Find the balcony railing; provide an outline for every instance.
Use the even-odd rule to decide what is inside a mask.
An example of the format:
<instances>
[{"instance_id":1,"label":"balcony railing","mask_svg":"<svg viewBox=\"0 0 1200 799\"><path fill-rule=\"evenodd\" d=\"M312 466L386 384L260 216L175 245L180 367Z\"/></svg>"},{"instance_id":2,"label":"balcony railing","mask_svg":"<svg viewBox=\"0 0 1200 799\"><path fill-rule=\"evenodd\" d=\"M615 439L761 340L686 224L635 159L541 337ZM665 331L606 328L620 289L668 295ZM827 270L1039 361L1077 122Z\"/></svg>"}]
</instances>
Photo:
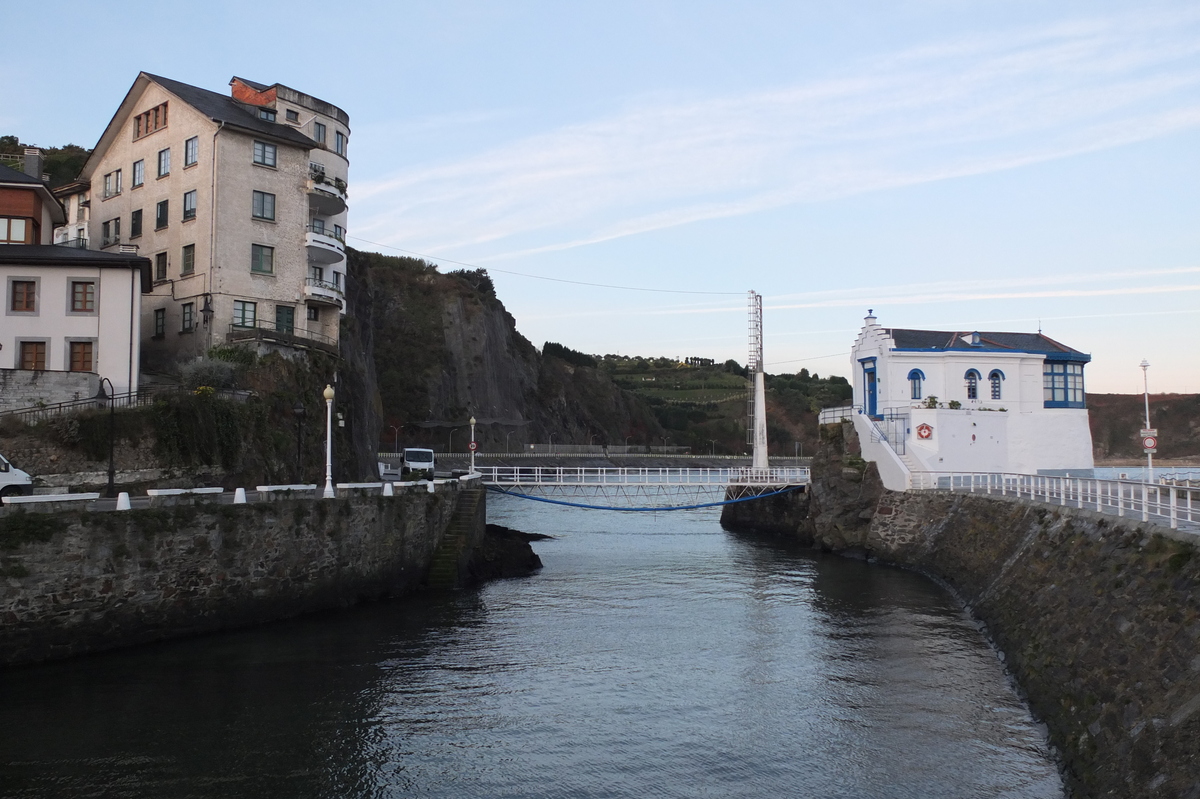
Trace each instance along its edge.
<instances>
[{"instance_id":1,"label":"balcony railing","mask_svg":"<svg viewBox=\"0 0 1200 799\"><path fill-rule=\"evenodd\" d=\"M313 278L308 278L306 281L306 287L319 289L331 292L344 297L343 287L339 284Z\"/></svg>"},{"instance_id":2,"label":"balcony railing","mask_svg":"<svg viewBox=\"0 0 1200 799\"><path fill-rule=\"evenodd\" d=\"M334 338L290 325L284 326L264 320L248 320L241 323L234 323L229 326L228 341L237 341L256 340L298 348L314 348L338 354L338 343Z\"/></svg>"},{"instance_id":3,"label":"balcony railing","mask_svg":"<svg viewBox=\"0 0 1200 799\"><path fill-rule=\"evenodd\" d=\"M344 245L345 241L344 234L339 234L336 229L324 226L311 224L306 227L306 231L309 232L335 239Z\"/></svg>"},{"instance_id":4,"label":"balcony railing","mask_svg":"<svg viewBox=\"0 0 1200 799\"><path fill-rule=\"evenodd\" d=\"M323 169L319 170L312 168L310 163L310 177L315 183L328 185L334 187L343 195L347 193L347 184L345 180L328 176Z\"/></svg>"},{"instance_id":5,"label":"balcony railing","mask_svg":"<svg viewBox=\"0 0 1200 799\"><path fill-rule=\"evenodd\" d=\"M88 239L79 237L76 238L67 239L57 243L58 246L88 250Z\"/></svg>"},{"instance_id":6,"label":"balcony railing","mask_svg":"<svg viewBox=\"0 0 1200 799\"><path fill-rule=\"evenodd\" d=\"M101 244L101 249L122 243L119 235L112 236L102 237Z\"/></svg>"}]
</instances>

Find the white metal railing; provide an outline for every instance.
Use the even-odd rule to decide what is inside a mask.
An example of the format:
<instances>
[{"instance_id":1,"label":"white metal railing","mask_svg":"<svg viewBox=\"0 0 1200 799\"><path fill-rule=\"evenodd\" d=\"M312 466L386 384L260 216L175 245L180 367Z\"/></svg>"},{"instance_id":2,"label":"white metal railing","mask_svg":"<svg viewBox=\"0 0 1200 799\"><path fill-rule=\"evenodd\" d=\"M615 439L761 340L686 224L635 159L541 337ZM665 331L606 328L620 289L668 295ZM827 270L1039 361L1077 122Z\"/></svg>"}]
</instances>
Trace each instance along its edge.
<instances>
[{"instance_id":1,"label":"white metal railing","mask_svg":"<svg viewBox=\"0 0 1200 799\"><path fill-rule=\"evenodd\" d=\"M715 487L732 484L779 485L803 484L809 482L809 470L805 468L775 468L771 469L727 468L690 469L682 468L612 468L484 466L475 468L485 484L518 487L545 486L688 486L706 485Z\"/></svg>"},{"instance_id":2,"label":"white metal railing","mask_svg":"<svg viewBox=\"0 0 1200 799\"><path fill-rule=\"evenodd\" d=\"M1200 487L1185 485L1078 477L1034 475L1007 473L938 472L913 472L912 477L912 490L944 490L1028 498L1034 501L1125 516L1200 534Z\"/></svg>"},{"instance_id":3,"label":"white metal railing","mask_svg":"<svg viewBox=\"0 0 1200 799\"><path fill-rule=\"evenodd\" d=\"M818 421L820 425L840 423L842 420L850 421L855 413L855 407L851 405L820 409Z\"/></svg>"}]
</instances>

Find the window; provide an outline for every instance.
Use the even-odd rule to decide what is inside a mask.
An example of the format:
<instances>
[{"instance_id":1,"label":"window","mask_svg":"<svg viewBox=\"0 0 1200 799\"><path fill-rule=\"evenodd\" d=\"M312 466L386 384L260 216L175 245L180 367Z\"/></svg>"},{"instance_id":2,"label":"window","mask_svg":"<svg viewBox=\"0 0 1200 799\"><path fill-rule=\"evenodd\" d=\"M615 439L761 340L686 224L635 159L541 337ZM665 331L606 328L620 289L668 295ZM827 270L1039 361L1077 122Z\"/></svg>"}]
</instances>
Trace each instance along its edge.
<instances>
[{"instance_id":1,"label":"window","mask_svg":"<svg viewBox=\"0 0 1200 799\"><path fill-rule=\"evenodd\" d=\"M164 103L134 117L134 136L135 140L161 129L167 125L168 109L168 104Z\"/></svg>"},{"instance_id":2,"label":"window","mask_svg":"<svg viewBox=\"0 0 1200 799\"><path fill-rule=\"evenodd\" d=\"M245 301L234 301L234 308L233 325L239 327L256 327L256 303Z\"/></svg>"},{"instance_id":3,"label":"window","mask_svg":"<svg viewBox=\"0 0 1200 799\"><path fill-rule=\"evenodd\" d=\"M91 281L71 281L71 312L76 313L94 313L95 309L95 283Z\"/></svg>"},{"instance_id":4,"label":"window","mask_svg":"<svg viewBox=\"0 0 1200 799\"><path fill-rule=\"evenodd\" d=\"M1075 362L1059 362L1047 360L1044 364L1044 407L1079 408L1086 408L1083 377L1083 364Z\"/></svg>"},{"instance_id":5,"label":"window","mask_svg":"<svg viewBox=\"0 0 1200 799\"><path fill-rule=\"evenodd\" d=\"M320 315L319 308L315 306L307 306L307 321L319 321Z\"/></svg>"},{"instance_id":6,"label":"window","mask_svg":"<svg viewBox=\"0 0 1200 799\"><path fill-rule=\"evenodd\" d=\"M93 371L93 360L94 346L93 342L88 341L84 342L69 342L69 353L70 361L69 370L73 372L89 372Z\"/></svg>"},{"instance_id":7,"label":"window","mask_svg":"<svg viewBox=\"0 0 1200 799\"><path fill-rule=\"evenodd\" d=\"M1002 383L1004 376L1000 370L994 370L989 373L988 379L990 384L990 397L993 401L1002 399Z\"/></svg>"},{"instance_id":8,"label":"window","mask_svg":"<svg viewBox=\"0 0 1200 799\"><path fill-rule=\"evenodd\" d=\"M908 375L908 379L910 383L910 392L912 400L918 400L922 399L922 383L925 378L923 374L920 370L912 369Z\"/></svg>"},{"instance_id":9,"label":"window","mask_svg":"<svg viewBox=\"0 0 1200 799\"><path fill-rule=\"evenodd\" d=\"M324 270L322 267L310 266L310 279L319 282L324 282Z\"/></svg>"},{"instance_id":10,"label":"window","mask_svg":"<svg viewBox=\"0 0 1200 799\"><path fill-rule=\"evenodd\" d=\"M273 253L275 248L256 244L252 244L252 256L251 271L256 273L267 274L273 274Z\"/></svg>"},{"instance_id":11,"label":"window","mask_svg":"<svg viewBox=\"0 0 1200 799\"><path fill-rule=\"evenodd\" d=\"M27 219L7 218L0 217L0 243L15 243L22 244L26 242Z\"/></svg>"},{"instance_id":12,"label":"window","mask_svg":"<svg viewBox=\"0 0 1200 799\"><path fill-rule=\"evenodd\" d=\"M20 368L24 370L46 370L46 342L27 342L20 342Z\"/></svg>"},{"instance_id":13,"label":"window","mask_svg":"<svg viewBox=\"0 0 1200 799\"><path fill-rule=\"evenodd\" d=\"M133 163L133 188L138 188L144 184L145 176L145 171L144 160L139 160Z\"/></svg>"},{"instance_id":14,"label":"window","mask_svg":"<svg viewBox=\"0 0 1200 799\"><path fill-rule=\"evenodd\" d=\"M168 226L169 218L169 200L163 200L157 203L156 210L156 229L161 229Z\"/></svg>"},{"instance_id":15,"label":"window","mask_svg":"<svg viewBox=\"0 0 1200 799\"><path fill-rule=\"evenodd\" d=\"M120 242L120 219L116 218L102 223L102 239L101 246L106 247Z\"/></svg>"},{"instance_id":16,"label":"window","mask_svg":"<svg viewBox=\"0 0 1200 799\"><path fill-rule=\"evenodd\" d=\"M276 329L281 332L290 334L294 332L294 307L276 305Z\"/></svg>"},{"instance_id":17,"label":"window","mask_svg":"<svg viewBox=\"0 0 1200 799\"><path fill-rule=\"evenodd\" d=\"M10 311L31 313L36 312L36 295L37 285L36 281L28 281L14 280L11 284L11 294Z\"/></svg>"},{"instance_id":18,"label":"window","mask_svg":"<svg viewBox=\"0 0 1200 799\"><path fill-rule=\"evenodd\" d=\"M969 400L978 400L978 384L980 376L976 370L972 369L967 371L965 375L966 385L966 398Z\"/></svg>"},{"instance_id":19,"label":"window","mask_svg":"<svg viewBox=\"0 0 1200 799\"><path fill-rule=\"evenodd\" d=\"M184 245L182 249L181 275L187 275L194 273L195 263L195 244Z\"/></svg>"},{"instance_id":20,"label":"window","mask_svg":"<svg viewBox=\"0 0 1200 799\"><path fill-rule=\"evenodd\" d=\"M276 111L272 109L260 108L258 112L259 119L271 122L276 122Z\"/></svg>"},{"instance_id":21,"label":"window","mask_svg":"<svg viewBox=\"0 0 1200 799\"><path fill-rule=\"evenodd\" d=\"M155 280L165 280L167 277L167 255L164 251L159 253L155 254Z\"/></svg>"},{"instance_id":22,"label":"window","mask_svg":"<svg viewBox=\"0 0 1200 799\"><path fill-rule=\"evenodd\" d=\"M313 137L315 141L321 144L324 144L326 140L326 125L320 122L314 121L313 128Z\"/></svg>"},{"instance_id":23,"label":"window","mask_svg":"<svg viewBox=\"0 0 1200 799\"><path fill-rule=\"evenodd\" d=\"M275 194L257 191L253 191L252 196L252 214L254 218L268 220L275 220Z\"/></svg>"},{"instance_id":24,"label":"window","mask_svg":"<svg viewBox=\"0 0 1200 799\"><path fill-rule=\"evenodd\" d=\"M198 137L193 137L185 140L185 157L184 164L185 168L195 165L198 161Z\"/></svg>"},{"instance_id":25,"label":"window","mask_svg":"<svg viewBox=\"0 0 1200 799\"><path fill-rule=\"evenodd\" d=\"M158 152L158 177L161 178L170 174L170 149L166 148Z\"/></svg>"},{"instance_id":26,"label":"window","mask_svg":"<svg viewBox=\"0 0 1200 799\"><path fill-rule=\"evenodd\" d=\"M185 221L197 218L196 217L197 193L195 189L185 193L183 197L183 220Z\"/></svg>"},{"instance_id":27,"label":"window","mask_svg":"<svg viewBox=\"0 0 1200 799\"><path fill-rule=\"evenodd\" d=\"M312 221L311 231L320 234L325 234L325 224L324 220L315 217Z\"/></svg>"},{"instance_id":28,"label":"window","mask_svg":"<svg viewBox=\"0 0 1200 799\"><path fill-rule=\"evenodd\" d=\"M166 310L161 308L154 310L154 338L162 338L165 334Z\"/></svg>"},{"instance_id":29,"label":"window","mask_svg":"<svg viewBox=\"0 0 1200 799\"><path fill-rule=\"evenodd\" d=\"M332 274L334 286L340 290L342 283L342 273L333 270Z\"/></svg>"},{"instance_id":30,"label":"window","mask_svg":"<svg viewBox=\"0 0 1200 799\"><path fill-rule=\"evenodd\" d=\"M335 224L334 227L334 236L340 241L345 242L345 229L339 225Z\"/></svg>"},{"instance_id":31,"label":"window","mask_svg":"<svg viewBox=\"0 0 1200 799\"><path fill-rule=\"evenodd\" d=\"M181 332L191 332L194 328L194 303L183 303L181 307L182 312L181 319Z\"/></svg>"},{"instance_id":32,"label":"window","mask_svg":"<svg viewBox=\"0 0 1200 799\"><path fill-rule=\"evenodd\" d=\"M130 238L135 238L140 237L142 234L143 210L139 209L131 212Z\"/></svg>"},{"instance_id":33,"label":"window","mask_svg":"<svg viewBox=\"0 0 1200 799\"><path fill-rule=\"evenodd\" d=\"M335 151L340 155L345 156L347 147L347 138L345 134L339 131L335 132Z\"/></svg>"},{"instance_id":34,"label":"window","mask_svg":"<svg viewBox=\"0 0 1200 799\"><path fill-rule=\"evenodd\" d=\"M253 147L253 163L271 167L277 166L277 149L276 145L271 144L259 141L255 141Z\"/></svg>"},{"instance_id":35,"label":"window","mask_svg":"<svg viewBox=\"0 0 1200 799\"><path fill-rule=\"evenodd\" d=\"M286 120L290 123L298 123L299 119L299 114L297 111L288 109L290 110L286 110Z\"/></svg>"},{"instance_id":36,"label":"window","mask_svg":"<svg viewBox=\"0 0 1200 799\"><path fill-rule=\"evenodd\" d=\"M116 170L104 175L104 185L103 200L115 196L122 194L122 174L121 170Z\"/></svg>"}]
</instances>

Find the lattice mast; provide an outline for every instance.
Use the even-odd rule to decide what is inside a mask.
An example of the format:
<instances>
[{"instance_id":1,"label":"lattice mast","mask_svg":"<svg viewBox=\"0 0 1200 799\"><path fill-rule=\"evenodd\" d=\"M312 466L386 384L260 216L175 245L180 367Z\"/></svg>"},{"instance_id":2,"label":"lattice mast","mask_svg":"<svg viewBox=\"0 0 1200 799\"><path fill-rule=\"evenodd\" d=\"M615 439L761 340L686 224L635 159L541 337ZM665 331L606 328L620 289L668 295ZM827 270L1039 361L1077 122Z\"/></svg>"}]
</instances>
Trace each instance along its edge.
<instances>
[{"instance_id":1,"label":"lattice mast","mask_svg":"<svg viewBox=\"0 0 1200 799\"><path fill-rule=\"evenodd\" d=\"M747 426L747 443L752 445L752 469L768 469L763 348L762 297L752 290L748 294L749 326L749 352L747 366L748 376L754 388L748 401Z\"/></svg>"}]
</instances>

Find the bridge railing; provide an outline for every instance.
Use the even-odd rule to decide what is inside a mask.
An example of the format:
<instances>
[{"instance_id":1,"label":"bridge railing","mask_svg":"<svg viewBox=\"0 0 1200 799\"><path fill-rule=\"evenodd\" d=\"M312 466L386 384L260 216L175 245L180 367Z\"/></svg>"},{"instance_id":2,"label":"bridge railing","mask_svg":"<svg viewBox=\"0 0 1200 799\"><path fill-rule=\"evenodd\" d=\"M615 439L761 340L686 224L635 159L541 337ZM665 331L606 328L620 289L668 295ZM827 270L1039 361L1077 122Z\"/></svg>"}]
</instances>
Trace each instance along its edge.
<instances>
[{"instance_id":1,"label":"bridge railing","mask_svg":"<svg viewBox=\"0 0 1200 799\"><path fill-rule=\"evenodd\" d=\"M1176 484L1162 484L1093 478L1002 473L946 472L913 472L912 477L912 490L944 490L1028 498L1033 501L1091 510L1134 518L1200 534L1200 487Z\"/></svg>"},{"instance_id":2,"label":"bridge railing","mask_svg":"<svg viewBox=\"0 0 1200 799\"><path fill-rule=\"evenodd\" d=\"M519 486L625 486L636 485L659 486L685 486L708 485L715 487L732 484L754 484L771 485L808 483L810 471L806 468L753 469L749 468L616 468L477 466L476 471L481 474L484 484Z\"/></svg>"}]
</instances>

